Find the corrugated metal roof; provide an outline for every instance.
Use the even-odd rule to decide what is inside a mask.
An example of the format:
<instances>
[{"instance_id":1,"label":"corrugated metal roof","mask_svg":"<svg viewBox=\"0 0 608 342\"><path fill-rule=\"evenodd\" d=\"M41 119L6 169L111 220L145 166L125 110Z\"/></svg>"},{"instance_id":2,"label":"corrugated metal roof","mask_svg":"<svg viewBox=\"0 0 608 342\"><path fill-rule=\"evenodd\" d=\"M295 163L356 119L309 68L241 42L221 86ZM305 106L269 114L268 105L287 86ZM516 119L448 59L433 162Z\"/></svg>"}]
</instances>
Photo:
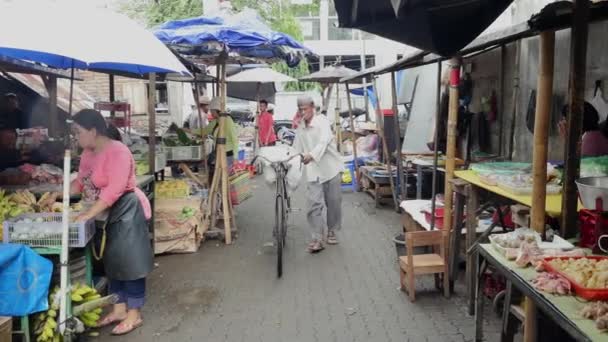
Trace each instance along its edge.
<instances>
[{"instance_id":1,"label":"corrugated metal roof","mask_svg":"<svg viewBox=\"0 0 608 342\"><path fill-rule=\"evenodd\" d=\"M23 84L43 97L48 99L49 95L42 79L41 76L29 74L17 73L7 73L9 77ZM80 110L93 108L95 100L89 95L75 84L74 83L73 92L73 99L72 112L75 113ZM57 79L57 101L58 107L67 113L69 109L70 80L66 79Z\"/></svg>"}]
</instances>

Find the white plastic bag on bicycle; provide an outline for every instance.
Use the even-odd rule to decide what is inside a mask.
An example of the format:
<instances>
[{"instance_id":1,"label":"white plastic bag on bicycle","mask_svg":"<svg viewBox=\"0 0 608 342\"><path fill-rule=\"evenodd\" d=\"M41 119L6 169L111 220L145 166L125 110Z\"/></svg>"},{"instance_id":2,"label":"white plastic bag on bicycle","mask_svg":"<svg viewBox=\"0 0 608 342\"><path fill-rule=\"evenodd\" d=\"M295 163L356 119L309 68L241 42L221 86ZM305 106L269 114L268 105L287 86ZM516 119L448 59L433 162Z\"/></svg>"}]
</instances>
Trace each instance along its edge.
<instances>
[{"instance_id":1,"label":"white plastic bag on bicycle","mask_svg":"<svg viewBox=\"0 0 608 342\"><path fill-rule=\"evenodd\" d=\"M261 147L257 155L263 156L258 160L262 161L264 178L268 185L273 185L276 181L277 176L275 170L271 167L270 162L277 162L286 160L297 154L297 153L293 147L286 145L277 145L275 146ZM301 161L300 158L294 158L288 162L289 167L286 176L286 182L289 190L294 191L299 184L302 176L302 170L300 166Z\"/></svg>"}]
</instances>

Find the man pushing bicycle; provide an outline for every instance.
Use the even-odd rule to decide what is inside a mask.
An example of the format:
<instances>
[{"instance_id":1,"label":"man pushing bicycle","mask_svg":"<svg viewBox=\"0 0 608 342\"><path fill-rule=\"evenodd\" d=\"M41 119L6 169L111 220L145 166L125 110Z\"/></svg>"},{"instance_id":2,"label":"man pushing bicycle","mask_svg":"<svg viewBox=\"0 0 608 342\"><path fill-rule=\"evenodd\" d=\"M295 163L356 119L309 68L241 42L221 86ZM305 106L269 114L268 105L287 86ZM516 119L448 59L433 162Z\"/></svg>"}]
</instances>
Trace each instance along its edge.
<instances>
[{"instance_id":1,"label":"man pushing bicycle","mask_svg":"<svg viewBox=\"0 0 608 342\"><path fill-rule=\"evenodd\" d=\"M324 243L334 245L339 243L335 232L341 228L342 214L341 174L343 170L343 160L337 149L336 141L331 129L331 123L325 115L317 115L313 99L307 95L298 98L297 102L301 120L296 132L294 147L297 152L303 155L302 161L305 165L304 174L307 185L307 192L308 206L307 217L310 227L312 238L307 250L311 253L316 253L324 250Z\"/></svg>"}]
</instances>

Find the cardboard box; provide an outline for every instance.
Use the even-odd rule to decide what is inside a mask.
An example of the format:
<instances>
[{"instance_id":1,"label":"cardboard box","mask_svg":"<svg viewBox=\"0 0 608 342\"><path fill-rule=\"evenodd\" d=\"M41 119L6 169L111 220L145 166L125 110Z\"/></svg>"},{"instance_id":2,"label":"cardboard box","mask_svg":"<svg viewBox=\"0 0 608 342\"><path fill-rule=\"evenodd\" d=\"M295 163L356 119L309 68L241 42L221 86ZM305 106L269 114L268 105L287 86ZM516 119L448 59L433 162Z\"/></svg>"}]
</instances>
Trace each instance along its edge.
<instances>
[{"instance_id":1,"label":"cardboard box","mask_svg":"<svg viewBox=\"0 0 608 342\"><path fill-rule=\"evenodd\" d=\"M12 319L13 318L9 317L0 316L0 342L11 342L12 340Z\"/></svg>"},{"instance_id":2,"label":"cardboard box","mask_svg":"<svg viewBox=\"0 0 608 342\"><path fill-rule=\"evenodd\" d=\"M202 225L201 198L193 198L191 199L156 199L154 211L155 243L155 254L172 253L194 253L199 249L204 233ZM189 218L181 218L182 211L186 206L195 210L193 216Z\"/></svg>"}]
</instances>

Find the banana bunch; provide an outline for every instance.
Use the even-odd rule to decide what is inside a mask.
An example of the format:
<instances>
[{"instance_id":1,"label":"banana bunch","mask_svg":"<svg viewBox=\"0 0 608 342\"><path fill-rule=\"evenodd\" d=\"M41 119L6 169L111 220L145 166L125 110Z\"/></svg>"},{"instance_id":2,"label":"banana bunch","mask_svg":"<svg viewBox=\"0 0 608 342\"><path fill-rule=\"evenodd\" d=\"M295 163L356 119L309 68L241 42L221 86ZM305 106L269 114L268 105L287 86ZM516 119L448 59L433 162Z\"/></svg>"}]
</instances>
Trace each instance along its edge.
<instances>
[{"instance_id":1,"label":"banana bunch","mask_svg":"<svg viewBox=\"0 0 608 342\"><path fill-rule=\"evenodd\" d=\"M77 283L72 287L71 298L73 305L85 303L93 300L101 298L101 294L97 293L96 289L86 285ZM102 312L102 308L96 308L94 310L80 314L78 317L84 324L87 327L96 327L99 320Z\"/></svg>"},{"instance_id":2,"label":"banana bunch","mask_svg":"<svg viewBox=\"0 0 608 342\"><path fill-rule=\"evenodd\" d=\"M13 200L12 195L7 195L4 190L0 189L0 238L2 235L2 227L1 222L3 222L7 219L18 216L29 211L28 207L19 204Z\"/></svg>"},{"instance_id":3,"label":"banana bunch","mask_svg":"<svg viewBox=\"0 0 608 342\"><path fill-rule=\"evenodd\" d=\"M58 342L62 341L62 337L57 328L57 321L56 321L59 309L59 298L58 296L59 288L56 286L50 295L50 301L51 306L48 311L36 315L34 319L34 331L37 342Z\"/></svg>"},{"instance_id":4,"label":"banana bunch","mask_svg":"<svg viewBox=\"0 0 608 342\"><path fill-rule=\"evenodd\" d=\"M38 314L35 318L34 322L36 342L58 342L62 341L62 337L57 328L57 323L56 319L59 309L60 298L59 297L59 287L56 286L50 295L49 301L50 307L48 311ZM93 288L84 284L76 283L71 287L70 296L73 306L101 298L101 295ZM81 313L77 317L85 327L92 328L96 327L102 313L102 308L97 308L92 311ZM91 333L90 336L94 336L95 333Z\"/></svg>"},{"instance_id":5,"label":"banana bunch","mask_svg":"<svg viewBox=\"0 0 608 342\"><path fill-rule=\"evenodd\" d=\"M40 199L36 200L36 196L28 190L19 190L14 193L10 196L11 200L16 203L22 208L28 212L40 213L55 212L61 212L61 204L53 201L49 201L49 198L52 194L48 192L43 194Z\"/></svg>"}]
</instances>

